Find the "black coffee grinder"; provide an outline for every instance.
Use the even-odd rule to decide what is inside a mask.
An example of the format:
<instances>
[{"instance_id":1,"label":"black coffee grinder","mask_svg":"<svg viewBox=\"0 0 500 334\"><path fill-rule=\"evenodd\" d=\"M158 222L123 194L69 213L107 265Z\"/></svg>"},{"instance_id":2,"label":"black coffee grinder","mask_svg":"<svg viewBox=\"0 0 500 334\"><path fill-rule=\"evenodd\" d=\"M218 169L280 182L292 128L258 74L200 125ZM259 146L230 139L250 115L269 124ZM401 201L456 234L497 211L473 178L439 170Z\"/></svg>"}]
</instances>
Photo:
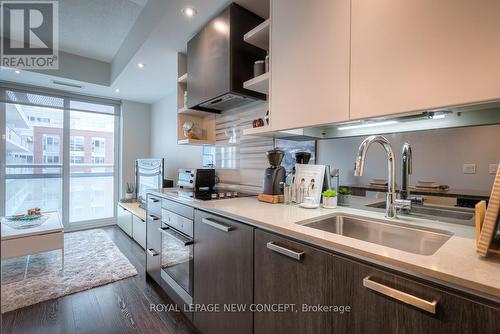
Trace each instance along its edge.
<instances>
[{"instance_id":1,"label":"black coffee grinder","mask_svg":"<svg viewBox=\"0 0 500 334\"><path fill-rule=\"evenodd\" d=\"M285 178L286 172L285 168L281 166L281 163L285 154L283 151L275 149L266 152L267 157L271 167L266 168L265 172L264 181L264 186L263 193L269 195L283 195L283 183L285 182Z\"/></svg>"}]
</instances>

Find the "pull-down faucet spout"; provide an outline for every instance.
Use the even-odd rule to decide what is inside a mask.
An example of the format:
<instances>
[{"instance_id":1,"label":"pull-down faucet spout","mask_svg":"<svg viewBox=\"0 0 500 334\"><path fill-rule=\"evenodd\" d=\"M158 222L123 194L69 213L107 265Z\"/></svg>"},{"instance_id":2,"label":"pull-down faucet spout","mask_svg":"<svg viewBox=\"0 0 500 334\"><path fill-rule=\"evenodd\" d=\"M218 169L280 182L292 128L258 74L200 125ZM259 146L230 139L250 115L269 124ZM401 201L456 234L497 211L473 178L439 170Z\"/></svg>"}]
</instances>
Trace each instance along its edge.
<instances>
[{"instance_id":1,"label":"pull-down faucet spout","mask_svg":"<svg viewBox=\"0 0 500 334\"><path fill-rule=\"evenodd\" d=\"M377 143L381 144L387 154L388 164L388 187L386 195L386 218L396 218L396 214L395 201L396 197L395 186L395 162L393 150L388 140L382 136L379 135L375 136L371 136L365 139L360 145L355 164L355 169L354 176L363 176L365 159L367 151L372 143Z\"/></svg>"}]
</instances>

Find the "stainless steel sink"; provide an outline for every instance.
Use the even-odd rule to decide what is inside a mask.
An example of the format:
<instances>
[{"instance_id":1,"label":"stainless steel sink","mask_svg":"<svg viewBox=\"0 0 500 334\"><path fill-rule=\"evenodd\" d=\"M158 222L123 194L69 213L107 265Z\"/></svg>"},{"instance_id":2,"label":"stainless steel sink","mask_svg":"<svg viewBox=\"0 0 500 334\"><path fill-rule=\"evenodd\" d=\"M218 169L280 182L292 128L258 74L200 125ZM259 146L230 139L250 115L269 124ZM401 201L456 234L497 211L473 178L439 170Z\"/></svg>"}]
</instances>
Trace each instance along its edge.
<instances>
[{"instance_id":1,"label":"stainless steel sink","mask_svg":"<svg viewBox=\"0 0 500 334\"><path fill-rule=\"evenodd\" d=\"M397 222L393 222L382 220L376 220L355 216L339 214L322 220L304 224L305 226L324 231L389 247L416 254L425 255L432 255L454 234L447 231L434 229L417 227Z\"/></svg>"},{"instance_id":2,"label":"stainless steel sink","mask_svg":"<svg viewBox=\"0 0 500 334\"><path fill-rule=\"evenodd\" d=\"M471 221L474 216L473 210L468 208L445 208L425 206L421 206L413 205L409 214L410 215L428 217L435 217L442 218L439 220L445 221L449 221L453 222L457 220ZM386 204L385 202L378 203L367 205L368 207L379 208L385 208Z\"/></svg>"}]
</instances>

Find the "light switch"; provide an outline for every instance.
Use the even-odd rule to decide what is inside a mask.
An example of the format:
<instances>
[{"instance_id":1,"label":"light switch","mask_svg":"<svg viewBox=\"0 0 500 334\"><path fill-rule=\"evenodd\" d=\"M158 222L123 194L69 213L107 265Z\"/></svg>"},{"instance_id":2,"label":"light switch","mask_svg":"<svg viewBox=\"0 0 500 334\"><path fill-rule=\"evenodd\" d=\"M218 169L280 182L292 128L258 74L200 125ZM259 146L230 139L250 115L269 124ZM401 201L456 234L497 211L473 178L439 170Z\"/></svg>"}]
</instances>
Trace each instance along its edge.
<instances>
[{"instance_id":1,"label":"light switch","mask_svg":"<svg viewBox=\"0 0 500 334\"><path fill-rule=\"evenodd\" d=\"M489 174L494 174L492 175L496 174L498 168L498 164L489 164L489 170L488 168Z\"/></svg>"},{"instance_id":2,"label":"light switch","mask_svg":"<svg viewBox=\"0 0 500 334\"><path fill-rule=\"evenodd\" d=\"M463 164L463 173L466 174L476 174L476 164Z\"/></svg>"}]
</instances>

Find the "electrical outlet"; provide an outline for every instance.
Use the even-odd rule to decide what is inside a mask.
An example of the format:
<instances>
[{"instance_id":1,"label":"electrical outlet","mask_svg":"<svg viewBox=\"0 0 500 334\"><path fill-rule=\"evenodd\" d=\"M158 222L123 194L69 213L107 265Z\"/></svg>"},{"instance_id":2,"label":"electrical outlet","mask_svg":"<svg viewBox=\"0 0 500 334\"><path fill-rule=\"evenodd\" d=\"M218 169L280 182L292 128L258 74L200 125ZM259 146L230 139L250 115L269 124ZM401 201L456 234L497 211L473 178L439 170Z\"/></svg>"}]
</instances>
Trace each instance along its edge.
<instances>
[{"instance_id":1,"label":"electrical outlet","mask_svg":"<svg viewBox=\"0 0 500 334\"><path fill-rule=\"evenodd\" d=\"M496 174L498 168L498 164L489 164L489 169L488 167L489 174L494 174L492 175Z\"/></svg>"},{"instance_id":2,"label":"electrical outlet","mask_svg":"<svg viewBox=\"0 0 500 334\"><path fill-rule=\"evenodd\" d=\"M463 173L466 174L476 174L476 164L463 164Z\"/></svg>"}]
</instances>

